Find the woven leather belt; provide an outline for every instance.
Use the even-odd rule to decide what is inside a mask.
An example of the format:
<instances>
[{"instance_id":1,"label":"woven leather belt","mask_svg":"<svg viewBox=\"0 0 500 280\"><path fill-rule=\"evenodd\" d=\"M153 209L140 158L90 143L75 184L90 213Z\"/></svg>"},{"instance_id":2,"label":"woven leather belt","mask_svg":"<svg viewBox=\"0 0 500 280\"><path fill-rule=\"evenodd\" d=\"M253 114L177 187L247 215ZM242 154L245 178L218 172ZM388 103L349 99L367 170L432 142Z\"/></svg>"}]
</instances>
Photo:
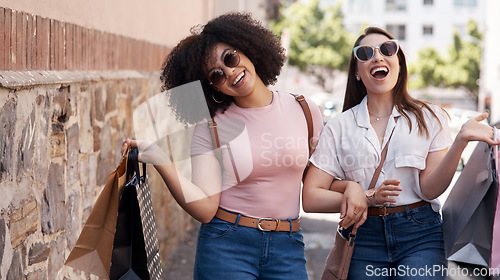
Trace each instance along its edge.
<instances>
[{"instance_id":1,"label":"woven leather belt","mask_svg":"<svg viewBox=\"0 0 500 280\"><path fill-rule=\"evenodd\" d=\"M240 216L238 223L238 225L246 226L247 227L256 228L262 231L290 231L290 221L286 220L271 219L261 218L253 218L244 216ZM223 209L219 208L215 216L216 217L223 220L231 223L235 223L237 219L238 215L234 213L229 212ZM296 232L300 230L300 219L294 219L291 223L292 228L292 232Z\"/></svg>"},{"instance_id":2,"label":"woven leather belt","mask_svg":"<svg viewBox=\"0 0 500 280\"><path fill-rule=\"evenodd\" d=\"M368 215L373 216L385 216L392 213L396 213L405 211L405 207L403 204L402 206L390 207L376 207L378 206L368 208ZM421 201L407 205L410 211L411 210L425 205L429 202L421 200L423 201Z\"/></svg>"}]
</instances>

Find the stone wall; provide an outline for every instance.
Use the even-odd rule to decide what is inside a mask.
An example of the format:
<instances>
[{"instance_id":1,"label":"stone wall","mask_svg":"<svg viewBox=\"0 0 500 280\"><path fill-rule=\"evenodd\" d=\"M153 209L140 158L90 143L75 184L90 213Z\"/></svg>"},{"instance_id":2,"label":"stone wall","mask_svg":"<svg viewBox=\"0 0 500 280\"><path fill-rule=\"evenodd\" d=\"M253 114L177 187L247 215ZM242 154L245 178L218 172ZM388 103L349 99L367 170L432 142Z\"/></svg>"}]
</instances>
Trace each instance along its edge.
<instances>
[{"instance_id":1,"label":"stone wall","mask_svg":"<svg viewBox=\"0 0 500 280\"><path fill-rule=\"evenodd\" d=\"M62 72L13 72L5 71L0 73L0 279L96 279L98 278L63 265L74 245L98 195L104 186L109 175L118 165L122 140L135 135L131 117L133 110L149 97L159 93L159 73L142 73L133 71L85 72L70 71ZM158 231L162 260L166 260L167 256L183 237L185 231L193 226L192 220L174 201L163 182L153 168L148 168Z\"/></svg>"}]
</instances>

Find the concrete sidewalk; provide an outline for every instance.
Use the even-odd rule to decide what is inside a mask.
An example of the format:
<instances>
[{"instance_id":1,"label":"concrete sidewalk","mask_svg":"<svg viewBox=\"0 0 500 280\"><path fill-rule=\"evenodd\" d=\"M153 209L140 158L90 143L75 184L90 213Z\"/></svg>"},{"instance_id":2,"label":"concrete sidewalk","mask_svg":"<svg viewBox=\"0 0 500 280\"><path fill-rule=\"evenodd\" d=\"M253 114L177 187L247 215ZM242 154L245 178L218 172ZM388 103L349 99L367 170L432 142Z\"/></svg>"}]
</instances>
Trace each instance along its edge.
<instances>
[{"instance_id":1,"label":"concrete sidewalk","mask_svg":"<svg viewBox=\"0 0 500 280\"><path fill-rule=\"evenodd\" d=\"M301 213L301 220L302 227L306 248L306 255L308 275L310 280L320 280L323 271L326 258L333 244L336 229L338 222L338 214L317 214ZM196 247L196 241L198 226L197 224L194 230L190 231L185 240L170 257L165 263L164 269L163 280L193 280L193 264ZM449 266L455 275L447 277L447 280L500 280L500 277L473 276L466 276L466 274L471 274L475 267L465 264L457 264L453 262L449 262Z\"/></svg>"}]
</instances>

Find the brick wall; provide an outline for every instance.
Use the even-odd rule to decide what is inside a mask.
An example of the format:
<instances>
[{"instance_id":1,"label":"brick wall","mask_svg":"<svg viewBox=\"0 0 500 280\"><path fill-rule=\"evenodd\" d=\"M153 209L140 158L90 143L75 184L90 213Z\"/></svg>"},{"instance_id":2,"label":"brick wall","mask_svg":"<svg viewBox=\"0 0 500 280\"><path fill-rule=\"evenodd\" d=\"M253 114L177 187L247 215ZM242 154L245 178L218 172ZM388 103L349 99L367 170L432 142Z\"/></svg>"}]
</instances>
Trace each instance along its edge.
<instances>
[{"instance_id":1,"label":"brick wall","mask_svg":"<svg viewBox=\"0 0 500 280\"><path fill-rule=\"evenodd\" d=\"M145 71L155 71L160 69L165 55L170 51L167 47L133 39L88 28L35 15L0 7L0 70L22 71L27 70L112 70L131 69Z\"/></svg>"},{"instance_id":2,"label":"brick wall","mask_svg":"<svg viewBox=\"0 0 500 280\"><path fill-rule=\"evenodd\" d=\"M0 8L0 279L97 279L97 277L64 266L64 262L75 243L98 195L120 159L120 149L123 139L135 136L130 114L147 98L159 93L160 84L158 71L167 52L167 48L54 20ZM160 177L150 168L149 173L162 259L164 261L184 235L185 231L193 226L192 220L174 201Z\"/></svg>"}]
</instances>

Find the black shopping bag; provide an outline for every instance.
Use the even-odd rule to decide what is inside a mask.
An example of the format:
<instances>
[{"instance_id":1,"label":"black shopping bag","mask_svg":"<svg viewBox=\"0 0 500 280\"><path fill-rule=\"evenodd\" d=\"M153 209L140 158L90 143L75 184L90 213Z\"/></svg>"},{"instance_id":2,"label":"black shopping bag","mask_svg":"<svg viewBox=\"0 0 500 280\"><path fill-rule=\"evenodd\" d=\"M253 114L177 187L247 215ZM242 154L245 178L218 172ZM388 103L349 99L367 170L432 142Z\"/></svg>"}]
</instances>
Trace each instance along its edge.
<instances>
[{"instance_id":1,"label":"black shopping bag","mask_svg":"<svg viewBox=\"0 0 500 280\"><path fill-rule=\"evenodd\" d=\"M444 204L442 209L443 217L443 225L445 249L448 260L488 267L490 263L494 216L496 207L496 201L498 190L498 179L496 175L495 165L491 147L487 144L483 142L479 142Z\"/></svg>"},{"instance_id":2,"label":"black shopping bag","mask_svg":"<svg viewBox=\"0 0 500 280\"><path fill-rule=\"evenodd\" d=\"M127 182L122 189L119 202L117 223L116 228L111 261L110 279L144 279L159 280L162 272L159 251L159 247L156 232L156 227L149 186L148 184L145 165L143 163L142 177L140 173L137 148L132 148L129 153L129 159L127 167Z\"/></svg>"}]
</instances>

